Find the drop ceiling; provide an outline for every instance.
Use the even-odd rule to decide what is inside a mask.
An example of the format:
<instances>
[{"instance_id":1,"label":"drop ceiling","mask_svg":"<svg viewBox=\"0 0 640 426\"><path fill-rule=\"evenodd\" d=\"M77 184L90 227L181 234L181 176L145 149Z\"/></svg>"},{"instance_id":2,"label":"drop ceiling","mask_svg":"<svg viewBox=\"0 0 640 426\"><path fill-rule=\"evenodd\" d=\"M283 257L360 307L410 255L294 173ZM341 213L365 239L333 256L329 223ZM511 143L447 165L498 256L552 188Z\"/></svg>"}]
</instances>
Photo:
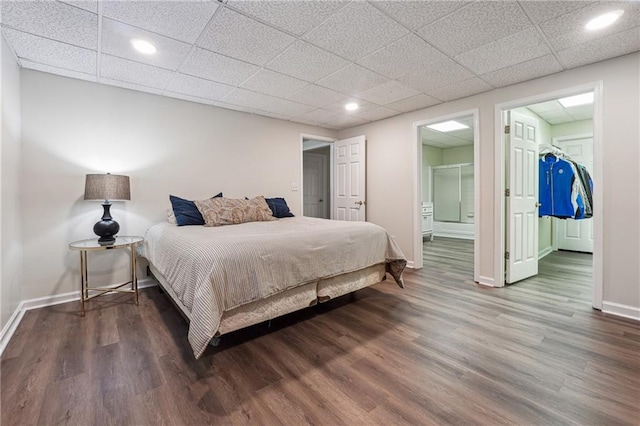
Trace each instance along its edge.
<instances>
[{"instance_id":1,"label":"drop ceiling","mask_svg":"<svg viewBox=\"0 0 640 426\"><path fill-rule=\"evenodd\" d=\"M558 100L549 101L527 106L527 108L551 125L555 125L567 123L575 121L585 120L593 118L593 103L568 107L564 107Z\"/></svg>"},{"instance_id":2,"label":"drop ceiling","mask_svg":"<svg viewBox=\"0 0 640 426\"><path fill-rule=\"evenodd\" d=\"M1 24L4 35L22 67L84 80L333 129L343 129L640 50L640 6L639 2L543 1L248 1L244 0L210 1L1 1ZM583 27L589 19L616 8L626 12L612 27L588 33ZM146 57L131 48L130 39L141 38L154 44L159 52ZM350 113L343 108L348 101L358 101L360 108Z\"/></svg>"},{"instance_id":3,"label":"drop ceiling","mask_svg":"<svg viewBox=\"0 0 640 426\"><path fill-rule=\"evenodd\" d=\"M460 146L473 145L474 141L474 131L473 116L463 116L465 117L456 118L453 120L467 126L467 128L445 132L438 131L423 125L420 130L422 144L446 149Z\"/></svg>"}]
</instances>

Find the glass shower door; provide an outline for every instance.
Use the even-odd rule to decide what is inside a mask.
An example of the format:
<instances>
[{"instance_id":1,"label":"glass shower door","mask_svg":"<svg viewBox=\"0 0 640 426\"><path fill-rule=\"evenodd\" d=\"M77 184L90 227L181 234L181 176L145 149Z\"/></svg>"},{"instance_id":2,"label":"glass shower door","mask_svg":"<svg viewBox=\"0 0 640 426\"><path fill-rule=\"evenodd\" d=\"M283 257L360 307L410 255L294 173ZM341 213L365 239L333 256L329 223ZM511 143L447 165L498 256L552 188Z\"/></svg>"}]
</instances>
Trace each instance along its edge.
<instances>
[{"instance_id":1,"label":"glass shower door","mask_svg":"<svg viewBox=\"0 0 640 426\"><path fill-rule=\"evenodd\" d=\"M460 207L460 175L458 166L453 168L433 168L433 192L434 214L434 220L441 222L461 222Z\"/></svg>"}]
</instances>

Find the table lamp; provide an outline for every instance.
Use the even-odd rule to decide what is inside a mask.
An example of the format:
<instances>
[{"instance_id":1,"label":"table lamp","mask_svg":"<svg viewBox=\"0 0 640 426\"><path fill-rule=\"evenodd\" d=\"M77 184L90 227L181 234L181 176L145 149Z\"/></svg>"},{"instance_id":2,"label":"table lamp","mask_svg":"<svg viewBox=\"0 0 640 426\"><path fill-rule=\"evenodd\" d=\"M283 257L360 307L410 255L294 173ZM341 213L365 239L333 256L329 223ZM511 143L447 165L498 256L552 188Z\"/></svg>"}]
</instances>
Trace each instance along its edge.
<instances>
[{"instance_id":1,"label":"table lamp","mask_svg":"<svg viewBox=\"0 0 640 426\"><path fill-rule=\"evenodd\" d=\"M119 230L119 225L110 215L111 200L130 200L130 185L128 176L108 174L86 174L84 200L104 200L102 204L104 211L101 220L95 224L93 230L95 234L99 236L98 242L102 245L107 245L115 243L115 236Z\"/></svg>"}]
</instances>

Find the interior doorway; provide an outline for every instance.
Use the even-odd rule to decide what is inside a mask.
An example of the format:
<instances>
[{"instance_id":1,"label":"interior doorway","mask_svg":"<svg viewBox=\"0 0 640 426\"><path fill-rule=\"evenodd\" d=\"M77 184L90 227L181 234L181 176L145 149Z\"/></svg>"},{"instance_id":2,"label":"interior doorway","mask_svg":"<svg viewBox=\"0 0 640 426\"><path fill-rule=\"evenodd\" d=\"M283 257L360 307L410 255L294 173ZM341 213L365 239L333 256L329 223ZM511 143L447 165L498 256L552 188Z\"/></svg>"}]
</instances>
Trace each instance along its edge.
<instances>
[{"instance_id":1,"label":"interior doorway","mask_svg":"<svg viewBox=\"0 0 640 426\"><path fill-rule=\"evenodd\" d=\"M435 262L440 265L454 263L456 271L465 274L467 279L478 282L479 258L477 239L479 235L479 200L477 196L479 189L478 110L471 110L420 122L414 124L417 141L417 169L416 220L414 220L414 250L415 256L414 267L418 268ZM463 251L466 255L460 256Z\"/></svg>"},{"instance_id":2,"label":"interior doorway","mask_svg":"<svg viewBox=\"0 0 640 426\"><path fill-rule=\"evenodd\" d=\"M504 163L499 164L503 212L500 239L505 256L498 254L505 275L501 277L501 285L510 284L533 286L536 291L562 291L561 287L566 286L566 291L577 293L575 286L579 286L581 295L588 287L592 306L601 309L602 297L601 241L598 230L602 222L602 187L599 183L601 162L601 140L599 132L601 120L601 84L564 90L552 94L497 107L497 113L501 120L499 129L501 153Z\"/></svg>"},{"instance_id":3,"label":"interior doorway","mask_svg":"<svg viewBox=\"0 0 640 426\"><path fill-rule=\"evenodd\" d=\"M332 194L331 196L333 161L333 141L321 140L304 137L302 144L302 196L303 216L319 218L330 219L332 206L331 207Z\"/></svg>"}]
</instances>

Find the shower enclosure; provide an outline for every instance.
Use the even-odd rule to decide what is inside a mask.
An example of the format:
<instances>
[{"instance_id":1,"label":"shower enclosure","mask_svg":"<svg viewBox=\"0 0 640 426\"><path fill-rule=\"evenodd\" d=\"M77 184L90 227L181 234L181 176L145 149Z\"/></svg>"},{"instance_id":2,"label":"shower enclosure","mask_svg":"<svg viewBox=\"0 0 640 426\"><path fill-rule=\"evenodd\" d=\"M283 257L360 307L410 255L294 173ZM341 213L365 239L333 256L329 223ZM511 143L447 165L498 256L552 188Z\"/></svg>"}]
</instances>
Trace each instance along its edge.
<instances>
[{"instance_id":1,"label":"shower enclosure","mask_svg":"<svg viewBox=\"0 0 640 426\"><path fill-rule=\"evenodd\" d=\"M474 173L473 164L469 163L438 166L432 166L432 188L434 212L434 234L449 237L473 239L474 235Z\"/></svg>"}]
</instances>

